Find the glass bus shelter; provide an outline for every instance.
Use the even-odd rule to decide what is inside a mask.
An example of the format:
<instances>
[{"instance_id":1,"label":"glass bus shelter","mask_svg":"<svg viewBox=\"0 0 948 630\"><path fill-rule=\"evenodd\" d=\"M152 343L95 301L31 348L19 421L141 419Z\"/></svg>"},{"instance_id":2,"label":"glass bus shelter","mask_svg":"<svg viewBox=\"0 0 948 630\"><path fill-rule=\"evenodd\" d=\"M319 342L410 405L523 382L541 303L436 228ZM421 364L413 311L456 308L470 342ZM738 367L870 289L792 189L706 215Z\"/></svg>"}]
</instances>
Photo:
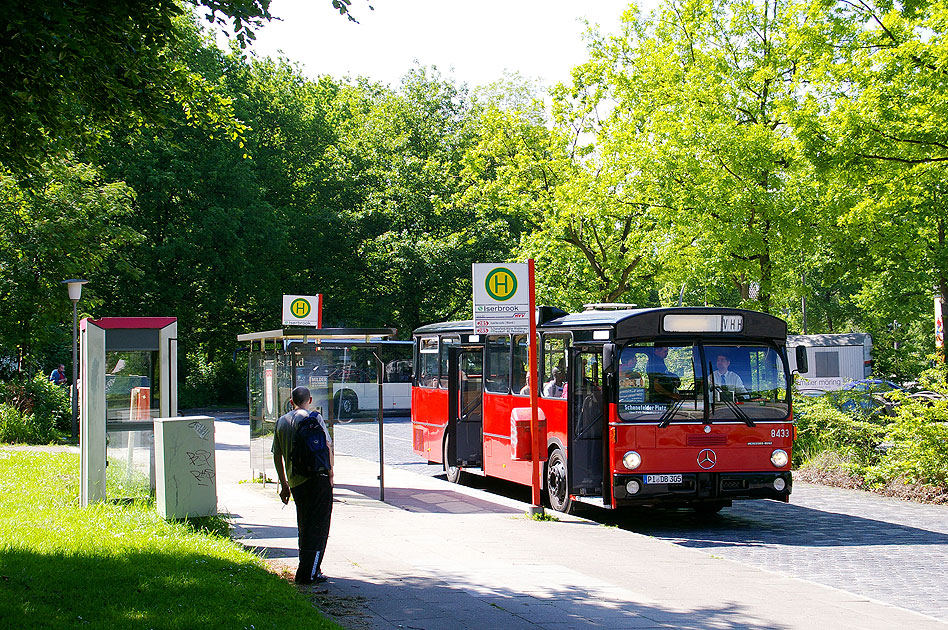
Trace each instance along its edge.
<instances>
[{"instance_id":1,"label":"glass bus shelter","mask_svg":"<svg viewBox=\"0 0 948 630\"><path fill-rule=\"evenodd\" d=\"M298 386L308 386L313 397L312 409L320 411L332 431L335 424L356 421L378 421L380 425L380 463L382 459L382 416L406 415L410 413L411 391L411 341L393 341L396 331L392 328L367 329L357 328L289 328L238 335L238 341L249 343L248 380L251 474L254 479L276 480L271 451L274 427L277 419L292 409L291 391Z\"/></svg>"}]
</instances>

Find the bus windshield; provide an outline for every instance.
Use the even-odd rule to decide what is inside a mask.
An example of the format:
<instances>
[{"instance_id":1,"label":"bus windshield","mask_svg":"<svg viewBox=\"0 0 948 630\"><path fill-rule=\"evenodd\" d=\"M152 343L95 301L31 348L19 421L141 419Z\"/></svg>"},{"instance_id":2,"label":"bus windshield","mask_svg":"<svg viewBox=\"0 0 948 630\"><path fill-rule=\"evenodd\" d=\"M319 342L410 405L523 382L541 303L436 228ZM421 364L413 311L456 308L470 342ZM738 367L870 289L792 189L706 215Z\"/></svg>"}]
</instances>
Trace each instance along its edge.
<instances>
[{"instance_id":1,"label":"bus windshield","mask_svg":"<svg viewBox=\"0 0 948 630\"><path fill-rule=\"evenodd\" d=\"M619 369L618 408L620 419L633 422L698 422L735 421L752 423L757 420L784 420L789 413L785 361L777 348L766 344L720 345L675 342L670 344L654 343L626 345L620 354Z\"/></svg>"}]
</instances>

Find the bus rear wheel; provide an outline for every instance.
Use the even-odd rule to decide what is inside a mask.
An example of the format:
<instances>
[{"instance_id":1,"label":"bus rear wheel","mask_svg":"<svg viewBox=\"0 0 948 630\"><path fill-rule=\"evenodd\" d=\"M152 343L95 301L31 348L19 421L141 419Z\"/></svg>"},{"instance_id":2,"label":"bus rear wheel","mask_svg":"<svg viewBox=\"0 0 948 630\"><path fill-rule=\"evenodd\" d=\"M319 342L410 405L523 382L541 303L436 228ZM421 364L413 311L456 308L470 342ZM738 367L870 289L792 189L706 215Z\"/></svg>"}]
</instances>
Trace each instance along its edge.
<instances>
[{"instance_id":1,"label":"bus rear wheel","mask_svg":"<svg viewBox=\"0 0 948 630\"><path fill-rule=\"evenodd\" d=\"M448 450L449 439L446 435L443 444L443 455L444 469L447 480L451 483L461 483L462 469L457 466L449 465Z\"/></svg>"},{"instance_id":2,"label":"bus rear wheel","mask_svg":"<svg viewBox=\"0 0 948 630\"><path fill-rule=\"evenodd\" d=\"M559 512L568 513L573 505L570 498L566 458L562 451L558 448L553 451L547 463L547 469L546 480L551 508Z\"/></svg>"}]
</instances>

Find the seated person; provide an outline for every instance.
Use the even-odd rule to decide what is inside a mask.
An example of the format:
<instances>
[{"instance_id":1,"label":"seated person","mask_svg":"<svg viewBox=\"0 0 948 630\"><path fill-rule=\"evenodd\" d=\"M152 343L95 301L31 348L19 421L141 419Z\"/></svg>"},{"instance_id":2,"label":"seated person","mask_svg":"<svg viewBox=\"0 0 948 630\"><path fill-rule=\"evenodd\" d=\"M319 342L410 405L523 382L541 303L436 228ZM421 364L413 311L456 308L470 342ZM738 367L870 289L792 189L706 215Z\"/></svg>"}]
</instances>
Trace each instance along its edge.
<instances>
[{"instance_id":1,"label":"seated person","mask_svg":"<svg viewBox=\"0 0 948 630\"><path fill-rule=\"evenodd\" d=\"M519 395L530 395L531 381L529 372L525 372L525 383L519 391Z\"/></svg>"},{"instance_id":2,"label":"seated person","mask_svg":"<svg viewBox=\"0 0 948 630\"><path fill-rule=\"evenodd\" d=\"M655 402L671 402L679 400L678 388L681 382L679 377L668 369L665 360L669 351L668 346L656 345L650 358L647 368L647 372L649 377L650 401Z\"/></svg>"},{"instance_id":3,"label":"seated person","mask_svg":"<svg viewBox=\"0 0 948 630\"><path fill-rule=\"evenodd\" d=\"M543 396L549 398L560 398L564 397L564 391L565 375L559 367L554 367L551 373L551 379L543 385Z\"/></svg>"},{"instance_id":4,"label":"seated person","mask_svg":"<svg viewBox=\"0 0 948 630\"><path fill-rule=\"evenodd\" d=\"M733 400L736 394L746 394L747 391L740 376L735 372L729 370L730 362L729 358L723 354L718 354L716 358L716 364L717 368L712 375L715 391L719 393L727 393L721 398Z\"/></svg>"}]
</instances>

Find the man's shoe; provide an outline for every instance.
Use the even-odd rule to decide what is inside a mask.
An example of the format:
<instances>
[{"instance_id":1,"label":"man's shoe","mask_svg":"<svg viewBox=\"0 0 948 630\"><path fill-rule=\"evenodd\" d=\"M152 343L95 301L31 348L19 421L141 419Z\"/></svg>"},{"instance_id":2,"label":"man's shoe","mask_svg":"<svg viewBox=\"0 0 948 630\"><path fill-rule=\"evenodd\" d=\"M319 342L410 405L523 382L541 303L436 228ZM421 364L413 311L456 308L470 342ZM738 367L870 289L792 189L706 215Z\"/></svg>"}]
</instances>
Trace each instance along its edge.
<instances>
[{"instance_id":1,"label":"man's shoe","mask_svg":"<svg viewBox=\"0 0 948 630\"><path fill-rule=\"evenodd\" d=\"M316 575L313 581L313 582L318 583L323 583L327 582L329 578L323 574L321 573L317 575Z\"/></svg>"}]
</instances>

